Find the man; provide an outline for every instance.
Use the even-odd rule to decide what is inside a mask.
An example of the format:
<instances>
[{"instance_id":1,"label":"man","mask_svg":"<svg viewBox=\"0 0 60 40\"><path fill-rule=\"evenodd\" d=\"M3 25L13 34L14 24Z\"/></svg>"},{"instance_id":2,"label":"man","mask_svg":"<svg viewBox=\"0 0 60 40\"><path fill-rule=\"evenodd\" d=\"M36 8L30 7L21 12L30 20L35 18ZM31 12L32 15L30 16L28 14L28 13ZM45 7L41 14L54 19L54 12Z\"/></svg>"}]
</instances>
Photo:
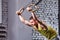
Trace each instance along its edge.
<instances>
[{"instance_id":1,"label":"man","mask_svg":"<svg viewBox=\"0 0 60 40\"><path fill-rule=\"evenodd\" d=\"M47 40L51 40L57 36L57 34L55 30L49 26L47 25L42 21L37 19L36 15L35 14L35 10L32 10L32 8L30 6L26 8L27 10L27 11L31 12L31 16L32 15L29 19L31 20L28 21L23 18L22 14L24 10L24 8L21 9L16 12L18 15L20 20L25 24L32 27L40 33L47 38L49 39Z\"/></svg>"}]
</instances>

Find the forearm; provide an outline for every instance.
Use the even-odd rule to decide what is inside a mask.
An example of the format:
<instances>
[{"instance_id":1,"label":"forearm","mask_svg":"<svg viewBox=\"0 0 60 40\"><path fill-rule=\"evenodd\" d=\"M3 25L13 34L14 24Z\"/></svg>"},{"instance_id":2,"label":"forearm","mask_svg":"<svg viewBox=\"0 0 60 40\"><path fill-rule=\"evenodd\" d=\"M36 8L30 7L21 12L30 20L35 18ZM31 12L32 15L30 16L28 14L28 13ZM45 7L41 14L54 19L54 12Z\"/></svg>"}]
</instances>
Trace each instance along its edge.
<instances>
[{"instance_id":1,"label":"forearm","mask_svg":"<svg viewBox=\"0 0 60 40\"><path fill-rule=\"evenodd\" d=\"M34 12L31 13L33 18L36 20L37 20L37 18Z\"/></svg>"}]
</instances>

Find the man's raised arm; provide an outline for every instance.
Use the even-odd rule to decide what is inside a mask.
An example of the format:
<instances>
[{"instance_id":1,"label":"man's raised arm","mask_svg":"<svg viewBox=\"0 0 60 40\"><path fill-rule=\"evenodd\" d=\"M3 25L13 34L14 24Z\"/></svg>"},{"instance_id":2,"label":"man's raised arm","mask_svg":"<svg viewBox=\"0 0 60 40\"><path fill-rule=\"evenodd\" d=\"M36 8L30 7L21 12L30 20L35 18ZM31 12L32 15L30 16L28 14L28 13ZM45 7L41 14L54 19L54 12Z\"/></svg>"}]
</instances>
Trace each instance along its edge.
<instances>
[{"instance_id":1,"label":"man's raised arm","mask_svg":"<svg viewBox=\"0 0 60 40\"><path fill-rule=\"evenodd\" d=\"M37 20L37 18L34 12L31 12L33 19Z\"/></svg>"},{"instance_id":2,"label":"man's raised arm","mask_svg":"<svg viewBox=\"0 0 60 40\"><path fill-rule=\"evenodd\" d=\"M28 21L23 18L22 15L19 15L19 19L22 20L20 21L27 25L32 26L32 24Z\"/></svg>"},{"instance_id":3,"label":"man's raised arm","mask_svg":"<svg viewBox=\"0 0 60 40\"><path fill-rule=\"evenodd\" d=\"M47 29L47 25L41 20L38 20L34 12L31 13L34 19L36 20Z\"/></svg>"},{"instance_id":4,"label":"man's raised arm","mask_svg":"<svg viewBox=\"0 0 60 40\"><path fill-rule=\"evenodd\" d=\"M19 18L21 21L22 22L25 24L26 24L30 26L32 25L29 21L25 20L22 15L21 15L24 10L22 8L22 12L21 10L17 11L16 10L16 14L18 14Z\"/></svg>"}]
</instances>

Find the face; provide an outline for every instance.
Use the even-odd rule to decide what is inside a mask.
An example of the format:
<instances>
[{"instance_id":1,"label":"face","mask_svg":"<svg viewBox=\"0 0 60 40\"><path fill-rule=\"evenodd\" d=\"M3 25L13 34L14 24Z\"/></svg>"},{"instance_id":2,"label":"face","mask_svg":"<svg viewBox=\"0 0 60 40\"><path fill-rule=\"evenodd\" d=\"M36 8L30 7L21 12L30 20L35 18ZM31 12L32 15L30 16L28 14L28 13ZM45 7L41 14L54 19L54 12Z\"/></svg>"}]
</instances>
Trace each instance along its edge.
<instances>
[{"instance_id":1,"label":"face","mask_svg":"<svg viewBox=\"0 0 60 40\"><path fill-rule=\"evenodd\" d=\"M37 23L33 18L32 20L31 18L30 23L32 23L32 25L35 25Z\"/></svg>"}]
</instances>

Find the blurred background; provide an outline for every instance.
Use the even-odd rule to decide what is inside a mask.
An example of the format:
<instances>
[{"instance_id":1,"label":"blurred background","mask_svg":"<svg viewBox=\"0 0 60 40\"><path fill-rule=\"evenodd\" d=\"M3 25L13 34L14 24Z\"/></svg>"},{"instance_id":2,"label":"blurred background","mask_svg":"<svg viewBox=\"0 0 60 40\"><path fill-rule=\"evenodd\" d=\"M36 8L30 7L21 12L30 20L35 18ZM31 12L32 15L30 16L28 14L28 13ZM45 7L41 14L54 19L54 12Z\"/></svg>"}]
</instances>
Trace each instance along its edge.
<instances>
[{"instance_id":1,"label":"blurred background","mask_svg":"<svg viewBox=\"0 0 60 40\"><path fill-rule=\"evenodd\" d=\"M21 22L19 19L18 15L16 15L16 11L20 9L22 7L24 7L31 2L32 4L32 0L0 0L0 40L48 40L46 38L34 30L33 28L29 27ZM57 32L59 35L59 30L58 17L58 0L43 0L37 5L40 7L39 10L36 11L36 15L40 17L38 18L46 22L46 24L50 25L50 27L51 25L53 29L54 28ZM30 13L25 10L23 14L24 17L28 20L31 15ZM38 2L35 0L33 0L33 2Z\"/></svg>"}]
</instances>

